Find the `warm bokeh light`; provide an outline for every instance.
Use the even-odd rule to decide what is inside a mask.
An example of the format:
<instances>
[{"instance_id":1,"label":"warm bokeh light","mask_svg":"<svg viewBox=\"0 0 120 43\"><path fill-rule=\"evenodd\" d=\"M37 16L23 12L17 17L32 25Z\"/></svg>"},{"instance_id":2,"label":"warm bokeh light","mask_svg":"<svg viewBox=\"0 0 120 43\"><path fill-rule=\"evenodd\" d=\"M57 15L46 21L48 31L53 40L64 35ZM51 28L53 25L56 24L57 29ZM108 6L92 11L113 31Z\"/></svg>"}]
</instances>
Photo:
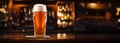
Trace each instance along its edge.
<instances>
[{"instance_id":1,"label":"warm bokeh light","mask_svg":"<svg viewBox=\"0 0 120 43\"><path fill-rule=\"evenodd\" d=\"M97 5L97 3L89 3L89 6L94 7L98 6Z\"/></svg>"},{"instance_id":2,"label":"warm bokeh light","mask_svg":"<svg viewBox=\"0 0 120 43\"><path fill-rule=\"evenodd\" d=\"M58 19L57 22L58 26L61 27L66 27L68 24L69 23L65 21L62 21ZM72 23L71 23L68 25L72 25Z\"/></svg>"},{"instance_id":3,"label":"warm bokeh light","mask_svg":"<svg viewBox=\"0 0 120 43\"><path fill-rule=\"evenodd\" d=\"M12 20L13 20L13 17L10 16L9 19Z\"/></svg>"},{"instance_id":4,"label":"warm bokeh light","mask_svg":"<svg viewBox=\"0 0 120 43\"><path fill-rule=\"evenodd\" d=\"M4 5L5 8L7 8L7 5Z\"/></svg>"},{"instance_id":5,"label":"warm bokeh light","mask_svg":"<svg viewBox=\"0 0 120 43\"><path fill-rule=\"evenodd\" d=\"M28 20L27 16L26 18L25 16L25 20Z\"/></svg>"},{"instance_id":6,"label":"warm bokeh light","mask_svg":"<svg viewBox=\"0 0 120 43\"><path fill-rule=\"evenodd\" d=\"M72 22L70 22L69 25L72 26Z\"/></svg>"},{"instance_id":7,"label":"warm bokeh light","mask_svg":"<svg viewBox=\"0 0 120 43\"><path fill-rule=\"evenodd\" d=\"M64 16L64 19L68 19L68 17L66 16Z\"/></svg>"},{"instance_id":8,"label":"warm bokeh light","mask_svg":"<svg viewBox=\"0 0 120 43\"><path fill-rule=\"evenodd\" d=\"M57 39L67 39L67 37L66 33L57 33Z\"/></svg>"},{"instance_id":9,"label":"warm bokeh light","mask_svg":"<svg viewBox=\"0 0 120 43\"><path fill-rule=\"evenodd\" d=\"M27 12L27 10L28 9L24 8L24 12Z\"/></svg>"},{"instance_id":10,"label":"warm bokeh light","mask_svg":"<svg viewBox=\"0 0 120 43\"><path fill-rule=\"evenodd\" d=\"M106 8L105 4L101 3L88 3L87 6L87 8L94 9L102 9Z\"/></svg>"},{"instance_id":11,"label":"warm bokeh light","mask_svg":"<svg viewBox=\"0 0 120 43\"><path fill-rule=\"evenodd\" d=\"M85 4L82 2L79 4L83 7L85 7Z\"/></svg>"},{"instance_id":12,"label":"warm bokeh light","mask_svg":"<svg viewBox=\"0 0 120 43\"><path fill-rule=\"evenodd\" d=\"M118 16L120 12L120 8L117 8L116 16Z\"/></svg>"},{"instance_id":13,"label":"warm bokeh light","mask_svg":"<svg viewBox=\"0 0 120 43\"><path fill-rule=\"evenodd\" d=\"M5 9L6 8L0 8L0 12L5 13L7 13Z\"/></svg>"},{"instance_id":14,"label":"warm bokeh light","mask_svg":"<svg viewBox=\"0 0 120 43\"><path fill-rule=\"evenodd\" d=\"M57 39L60 39L60 35L62 34L58 33L57 35Z\"/></svg>"},{"instance_id":15,"label":"warm bokeh light","mask_svg":"<svg viewBox=\"0 0 120 43\"><path fill-rule=\"evenodd\" d=\"M120 22L120 19L118 19L118 22Z\"/></svg>"},{"instance_id":16,"label":"warm bokeh light","mask_svg":"<svg viewBox=\"0 0 120 43\"><path fill-rule=\"evenodd\" d=\"M67 22L64 21L61 23L65 24Z\"/></svg>"},{"instance_id":17,"label":"warm bokeh light","mask_svg":"<svg viewBox=\"0 0 120 43\"><path fill-rule=\"evenodd\" d=\"M29 10L28 14L30 15L32 13L30 9Z\"/></svg>"},{"instance_id":18,"label":"warm bokeh light","mask_svg":"<svg viewBox=\"0 0 120 43\"><path fill-rule=\"evenodd\" d=\"M66 39L67 35L66 37L66 33L63 33L63 38Z\"/></svg>"},{"instance_id":19,"label":"warm bokeh light","mask_svg":"<svg viewBox=\"0 0 120 43\"><path fill-rule=\"evenodd\" d=\"M88 6L90 8L96 8L97 7L97 3L89 3Z\"/></svg>"},{"instance_id":20,"label":"warm bokeh light","mask_svg":"<svg viewBox=\"0 0 120 43\"><path fill-rule=\"evenodd\" d=\"M57 24L61 24L60 20L57 20Z\"/></svg>"},{"instance_id":21,"label":"warm bokeh light","mask_svg":"<svg viewBox=\"0 0 120 43\"><path fill-rule=\"evenodd\" d=\"M59 17L63 17L63 14L59 12L57 12L57 16Z\"/></svg>"}]
</instances>

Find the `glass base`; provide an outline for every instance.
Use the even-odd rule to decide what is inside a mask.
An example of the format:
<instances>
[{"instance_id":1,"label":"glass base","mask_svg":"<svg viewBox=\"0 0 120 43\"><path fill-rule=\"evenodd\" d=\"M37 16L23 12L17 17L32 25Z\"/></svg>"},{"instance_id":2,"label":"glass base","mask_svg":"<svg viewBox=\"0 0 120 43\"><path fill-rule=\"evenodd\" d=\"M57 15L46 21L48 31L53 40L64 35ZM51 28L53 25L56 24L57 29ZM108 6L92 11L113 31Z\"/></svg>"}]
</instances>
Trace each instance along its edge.
<instances>
[{"instance_id":1,"label":"glass base","mask_svg":"<svg viewBox=\"0 0 120 43\"><path fill-rule=\"evenodd\" d=\"M45 38L46 39L51 37L47 35L45 36L36 36L32 35L28 35L24 37L27 38Z\"/></svg>"}]
</instances>

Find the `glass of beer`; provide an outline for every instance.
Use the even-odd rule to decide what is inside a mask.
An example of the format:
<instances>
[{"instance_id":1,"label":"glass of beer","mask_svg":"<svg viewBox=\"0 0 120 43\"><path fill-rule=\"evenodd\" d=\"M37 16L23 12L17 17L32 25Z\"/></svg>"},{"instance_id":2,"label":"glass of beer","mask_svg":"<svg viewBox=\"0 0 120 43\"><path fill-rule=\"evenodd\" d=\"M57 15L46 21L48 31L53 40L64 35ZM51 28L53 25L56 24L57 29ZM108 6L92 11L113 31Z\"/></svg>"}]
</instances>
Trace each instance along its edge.
<instances>
[{"instance_id":1,"label":"glass of beer","mask_svg":"<svg viewBox=\"0 0 120 43\"><path fill-rule=\"evenodd\" d=\"M46 28L47 16L47 10L46 5L42 4L35 4L33 8L33 19L34 31L34 36L45 36L46 34Z\"/></svg>"}]
</instances>

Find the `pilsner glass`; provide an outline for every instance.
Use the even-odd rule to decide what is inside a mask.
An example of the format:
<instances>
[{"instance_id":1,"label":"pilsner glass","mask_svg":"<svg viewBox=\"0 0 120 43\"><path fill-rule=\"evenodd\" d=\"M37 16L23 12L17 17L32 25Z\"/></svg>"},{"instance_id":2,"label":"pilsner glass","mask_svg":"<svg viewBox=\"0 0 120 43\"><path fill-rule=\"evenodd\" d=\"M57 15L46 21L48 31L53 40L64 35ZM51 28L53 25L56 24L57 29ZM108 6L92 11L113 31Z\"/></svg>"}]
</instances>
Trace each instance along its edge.
<instances>
[{"instance_id":1,"label":"pilsner glass","mask_svg":"<svg viewBox=\"0 0 120 43\"><path fill-rule=\"evenodd\" d=\"M33 8L33 19L34 31L34 36L45 36L46 34L46 28L47 16L47 10L46 5L42 4L35 4Z\"/></svg>"}]
</instances>

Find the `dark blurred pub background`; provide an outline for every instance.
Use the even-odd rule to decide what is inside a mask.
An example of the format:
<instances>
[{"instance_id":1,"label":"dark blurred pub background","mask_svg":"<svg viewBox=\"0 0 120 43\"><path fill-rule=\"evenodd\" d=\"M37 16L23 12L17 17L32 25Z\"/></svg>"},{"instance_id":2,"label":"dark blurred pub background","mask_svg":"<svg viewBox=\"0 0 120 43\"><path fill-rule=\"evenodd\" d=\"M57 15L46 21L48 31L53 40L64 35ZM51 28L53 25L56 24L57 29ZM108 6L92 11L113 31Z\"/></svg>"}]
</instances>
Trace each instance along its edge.
<instances>
[{"instance_id":1,"label":"dark blurred pub background","mask_svg":"<svg viewBox=\"0 0 120 43\"><path fill-rule=\"evenodd\" d=\"M33 32L34 28L33 29L32 12L33 5L39 3L47 5L47 30L48 34L50 32L68 32L85 33L119 33L120 31L120 1L118 0L0 0L0 33L10 33L14 32L13 33L21 32L25 33L23 32Z\"/></svg>"}]
</instances>

